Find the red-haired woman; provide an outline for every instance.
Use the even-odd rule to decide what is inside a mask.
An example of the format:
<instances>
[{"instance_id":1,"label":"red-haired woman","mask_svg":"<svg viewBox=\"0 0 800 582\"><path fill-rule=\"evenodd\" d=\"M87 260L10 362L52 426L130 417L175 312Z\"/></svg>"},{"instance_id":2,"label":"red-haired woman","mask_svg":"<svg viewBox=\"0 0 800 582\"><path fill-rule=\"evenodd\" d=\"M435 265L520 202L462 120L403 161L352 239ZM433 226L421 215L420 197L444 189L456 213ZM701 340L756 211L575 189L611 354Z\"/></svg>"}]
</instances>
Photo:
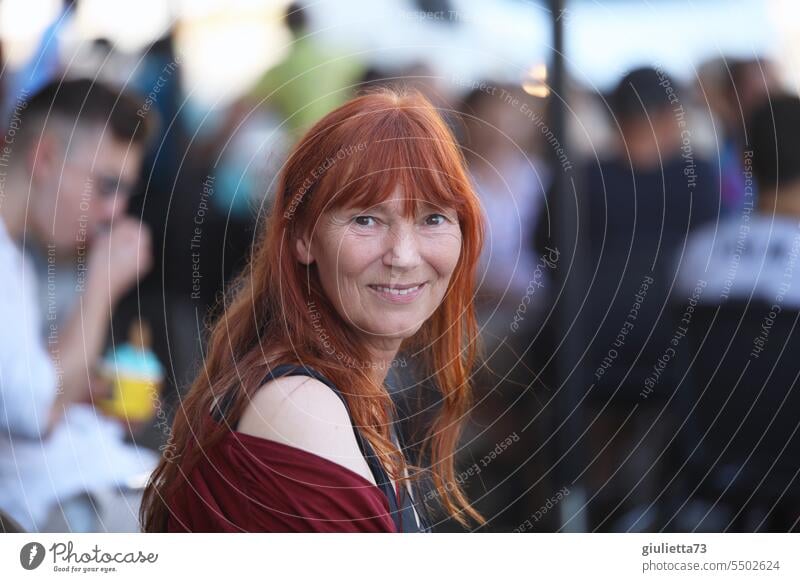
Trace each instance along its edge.
<instances>
[{"instance_id":1,"label":"red-haired woman","mask_svg":"<svg viewBox=\"0 0 800 582\"><path fill-rule=\"evenodd\" d=\"M323 118L298 142L282 171L273 207L233 300L213 327L203 368L177 413L169 443L144 495L141 516L144 531L336 531L401 532L430 530L429 518L415 483L428 472L444 512L464 524L484 520L467 502L454 473L454 452L470 401L469 377L475 361L477 332L471 303L474 277L483 237L481 212L455 141L435 109L419 93L384 90L355 98ZM422 445L427 461L425 470L408 462L393 425L395 408L384 381L399 353L410 355L416 368L437 388L441 400Z\"/></svg>"}]
</instances>

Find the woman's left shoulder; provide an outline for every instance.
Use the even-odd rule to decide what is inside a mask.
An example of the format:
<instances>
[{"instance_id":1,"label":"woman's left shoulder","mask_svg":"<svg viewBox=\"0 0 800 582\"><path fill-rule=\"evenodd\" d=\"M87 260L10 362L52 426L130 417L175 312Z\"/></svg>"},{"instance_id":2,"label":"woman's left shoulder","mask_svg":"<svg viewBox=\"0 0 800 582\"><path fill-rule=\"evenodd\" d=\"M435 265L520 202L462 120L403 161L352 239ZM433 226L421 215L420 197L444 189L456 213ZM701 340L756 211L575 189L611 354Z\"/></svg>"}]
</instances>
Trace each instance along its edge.
<instances>
[{"instance_id":1,"label":"woman's left shoulder","mask_svg":"<svg viewBox=\"0 0 800 582\"><path fill-rule=\"evenodd\" d=\"M374 483L374 478L360 450L349 414L343 402L333 389L315 378L304 376L285 376L267 382L251 399L239 423L238 432L274 441L309 452L345 467Z\"/></svg>"}]
</instances>

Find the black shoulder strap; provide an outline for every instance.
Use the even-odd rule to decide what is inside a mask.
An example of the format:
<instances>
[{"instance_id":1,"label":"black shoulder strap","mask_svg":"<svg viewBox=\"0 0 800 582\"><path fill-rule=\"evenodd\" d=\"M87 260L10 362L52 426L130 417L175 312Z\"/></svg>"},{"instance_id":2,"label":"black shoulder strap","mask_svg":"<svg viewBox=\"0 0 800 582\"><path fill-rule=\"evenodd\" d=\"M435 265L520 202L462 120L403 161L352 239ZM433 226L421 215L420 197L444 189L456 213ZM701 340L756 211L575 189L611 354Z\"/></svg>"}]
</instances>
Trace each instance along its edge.
<instances>
[{"instance_id":1,"label":"black shoulder strap","mask_svg":"<svg viewBox=\"0 0 800 582\"><path fill-rule=\"evenodd\" d=\"M405 486L400 486L400 503L402 518L403 532L423 532L427 533L431 532L431 521L428 506L422 496L422 489L419 485L419 480L411 482L414 498L413 500ZM401 451L406 451L402 437L401 431L392 426L395 442ZM414 512L419 519L419 526L417 523Z\"/></svg>"}]
</instances>

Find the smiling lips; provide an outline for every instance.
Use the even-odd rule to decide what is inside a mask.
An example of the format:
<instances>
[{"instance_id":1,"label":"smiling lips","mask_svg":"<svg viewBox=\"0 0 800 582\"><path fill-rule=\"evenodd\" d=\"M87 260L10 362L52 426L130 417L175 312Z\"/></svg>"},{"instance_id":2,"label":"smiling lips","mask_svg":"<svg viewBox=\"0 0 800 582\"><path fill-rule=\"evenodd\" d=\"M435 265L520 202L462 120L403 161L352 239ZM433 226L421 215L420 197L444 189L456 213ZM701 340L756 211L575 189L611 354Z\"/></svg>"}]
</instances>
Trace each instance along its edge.
<instances>
[{"instance_id":1,"label":"smiling lips","mask_svg":"<svg viewBox=\"0 0 800 582\"><path fill-rule=\"evenodd\" d=\"M396 284L388 286L380 285L369 285L370 288L383 298L389 301L397 303L406 303L414 300L422 291L427 283L423 282L422 283L404 284Z\"/></svg>"}]
</instances>

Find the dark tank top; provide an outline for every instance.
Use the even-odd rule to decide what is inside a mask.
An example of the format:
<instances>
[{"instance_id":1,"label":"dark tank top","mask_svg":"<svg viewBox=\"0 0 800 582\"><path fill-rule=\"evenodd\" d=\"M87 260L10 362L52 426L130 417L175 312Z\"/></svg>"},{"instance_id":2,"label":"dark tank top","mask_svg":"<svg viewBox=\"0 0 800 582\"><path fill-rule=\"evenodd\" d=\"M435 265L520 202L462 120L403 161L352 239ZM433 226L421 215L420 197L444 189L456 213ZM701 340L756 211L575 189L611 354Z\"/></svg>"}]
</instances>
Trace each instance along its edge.
<instances>
[{"instance_id":1,"label":"dark tank top","mask_svg":"<svg viewBox=\"0 0 800 582\"><path fill-rule=\"evenodd\" d=\"M347 411L360 450L379 488L387 499L391 516L398 533L431 532L430 517L425 503L420 501L420 492L418 487L415 494L416 500L412 499L404 483L399 484L399 497L393 486L391 479L371 445L352 420L352 416L346 400L336 385L315 369L305 365L283 364L275 367L266 375L262 384L283 376L302 375L314 378L328 386L342 401ZM233 402L235 391L230 391L220 400L212 415L217 422L221 422L227 414ZM392 438L402 452L403 449L399 434L392 425ZM419 517L419 525L416 518Z\"/></svg>"}]
</instances>

